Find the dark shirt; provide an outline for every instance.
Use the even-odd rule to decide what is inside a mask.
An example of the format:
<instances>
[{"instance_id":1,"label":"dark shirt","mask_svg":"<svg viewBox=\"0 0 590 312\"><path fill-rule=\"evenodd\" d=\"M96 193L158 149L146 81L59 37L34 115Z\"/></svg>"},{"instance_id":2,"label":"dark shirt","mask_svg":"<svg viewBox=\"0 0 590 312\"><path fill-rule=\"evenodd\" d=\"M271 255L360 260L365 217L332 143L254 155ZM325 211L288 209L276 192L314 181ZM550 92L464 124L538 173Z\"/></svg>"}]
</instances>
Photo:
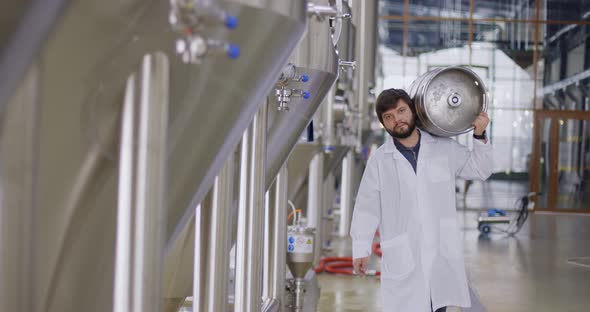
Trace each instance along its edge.
<instances>
[{"instance_id":1,"label":"dark shirt","mask_svg":"<svg viewBox=\"0 0 590 312\"><path fill-rule=\"evenodd\" d=\"M409 161L415 172L416 174L417 172L417 162L420 146L421 136L420 131L418 131L419 135L419 139L417 144L414 147L410 148L405 147L405 146L396 139L394 138L393 140L396 147L401 154Z\"/></svg>"}]
</instances>

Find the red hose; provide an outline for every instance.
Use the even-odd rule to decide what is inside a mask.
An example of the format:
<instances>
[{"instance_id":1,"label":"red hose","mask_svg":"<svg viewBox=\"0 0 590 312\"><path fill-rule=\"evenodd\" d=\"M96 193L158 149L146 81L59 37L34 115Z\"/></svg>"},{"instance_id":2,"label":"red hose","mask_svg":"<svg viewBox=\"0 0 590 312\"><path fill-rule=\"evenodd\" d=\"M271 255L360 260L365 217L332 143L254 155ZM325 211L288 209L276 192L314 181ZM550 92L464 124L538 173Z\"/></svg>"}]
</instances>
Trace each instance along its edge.
<instances>
[{"instance_id":1,"label":"red hose","mask_svg":"<svg viewBox=\"0 0 590 312\"><path fill-rule=\"evenodd\" d=\"M314 269L315 273L320 273L324 271L335 274L354 275L353 270L353 261L352 257L325 257L320 260L319 266ZM379 242L372 245L372 251L381 258L382 255ZM380 272L378 270L375 275L380 276Z\"/></svg>"}]
</instances>

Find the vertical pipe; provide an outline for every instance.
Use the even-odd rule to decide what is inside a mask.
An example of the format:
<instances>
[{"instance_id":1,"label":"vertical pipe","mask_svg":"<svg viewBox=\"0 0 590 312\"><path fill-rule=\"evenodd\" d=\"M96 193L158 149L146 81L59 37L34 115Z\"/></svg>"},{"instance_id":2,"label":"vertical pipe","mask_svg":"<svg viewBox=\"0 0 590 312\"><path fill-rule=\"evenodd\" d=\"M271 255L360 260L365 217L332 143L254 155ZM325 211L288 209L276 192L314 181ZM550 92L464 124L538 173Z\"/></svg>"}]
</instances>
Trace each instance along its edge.
<instances>
[{"instance_id":1,"label":"vertical pipe","mask_svg":"<svg viewBox=\"0 0 590 312\"><path fill-rule=\"evenodd\" d=\"M261 296L262 266L259 260L262 256L262 243L264 239L263 225L264 217L264 194L265 184L264 174L266 139L267 106L262 104L249 129L244 136L242 143L240 197L240 204L238 220L238 228L236 274L235 310L246 312L261 311Z\"/></svg>"},{"instance_id":2,"label":"vertical pipe","mask_svg":"<svg viewBox=\"0 0 590 312\"><path fill-rule=\"evenodd\" d=\"M312 159L309 168L308 200L307 211L307 216L308 222L307 226L316 229L314 236L314 265L318 265L320 260L322 243L321 230L321 222L323 215L323 176L324 156L323 152L318 152Z\"/></svg>"},{"instance_id":3,"label":"vertical pipe","mask_svg":"<svg viewBox=\"0 0 590 312\"><path fill-rule=\"evenodd\" d=\"M211 193L207 200L197 207L195 221L195 264L193 272L193 311L227 311L228 278L230 245L230 224L233 189L234 156L231 152L229 157L219 174L215 179Z\"/></svg>"},{"instance_id":4,"label":"vertical pipe","mask_svg":"<svg viewBox=\"0 0 590 312\"><path fill-rule=\"evenodd\" d=\"M265 266L264 270L265 282L263 286L263 298L277 302L280 307L284 306L283 301L285 289L286 263L287 221L287 168L284 164L280 170L273 185L269 191L269 199L267 205L268 208L266 216L265 237L265 251L264 256Z\"/></svg>"},{"instance_id":5,"label":"vertical pipe","mask_svg":"<svg viewBox=\"0 0 590 312\"><path fill-rule=\"evenodd\" d=\"M322 228L323 234L322 233L323 241L322 248L326 249L330 248L331 244L331 238L333 231L333 214L334 192L334 176L332 172L329 172L324 183L324 205L325 209L323 224Z\"/></svg>"},{"instance_id":6,"label":"vertical pipe","mask_svg":"<svg viewBox=\"0 0 590 312\"><path fill-rule=\"evenodd\" d=\"M351 215L352 215L352 186L353 164L353 159L354 155L352 150L349 150L342 163L341 189L340 204L340 212L339 237L345 237L349 235Z\"/></svg>"},{"instance_id":7,"label":"vertical pipe","mask_svg":"<svg viewBox=\"0 0 590 312\"><path fill-rule=\"evenodd\" d=\"M473 23L474 7L474 0L470 0L469 27L468 41L469 53L469 64L471 67L472 63L472 48L474 27Z\"/></svg>"},{"instance_id":8,"label":"vertical pipe","mask_svg":"<svg viewBox=\"0 0 590 312\"><path fill-rule=\"evenodd\" d=\"M34 274L33 270L34 248L34 230L33 226L35 210L35 180L38 137L38 95L39 87L37 66L30 67L22 83L3 108L3 118L0 124L0 311L34 311Z\"/></svg>"},{"instance_id":9,"label":"vertical pipe","mask_svg":"<svg viewBox=\"0 0 590 312\"><path fill-rule=\"evenodd\" d=\"M375 18L376 0L360 0L354 2L355 6L354 15L357 22L357 39L358 44L356 47L357 64L356 75L356 92L357 116L358 122L356 128L357 134L356 150L360 152L362 145L362 134L365 127L365 120L367 108L367 100L369 93L369 81L374 74L374 68L367 68L374 64L373 60L375 57L373 48L367 48L372 39L369 37L374 35L374 28L373 23L376 23Z\"/></svg>"},{"instance_id":10,"label":"vertical pipe","mask_svg":"<svg viewBox=\"0 0 590 312\"><path fill-rule=\"evenodd\" d=\"M245 306L246 297L245 289L247 274L247 260L245 259L247 250L247 232L249 229L247 215L249 181L248 180L249 154L251 126L245 130L241 141L240 154L240 171L238 209L238 220L236 246L235 293L235 305L236 311L241 311Z\"/></svg>"},{"instance_id":11,"label":"vertical pipe","mask_svg":"<svg viewBox=\"0 0 590 312\"><path fill-rule=\"evenodd\" d=\"M162 296L160 287L161 282L165 224L166 148L166 138L168 115L168 91L169 67L167 57L163 54L158 53L144 56L140 73L133 75L128 79L122 118L119 173L115 276L113 312L138 312L161 311Z\"/></svg>"},{"instance_id":12,"label":"vertical pipe","mask_svg":"<svg viewBox=\"0 0 590 312\"><path fill-rule=\"evenodd\" d=\"M323 113L324 121L324 132L323 147L324 151L331 152L334 148L334 131L334 106L337 83L334 83L331 88L328 92L323 106L324 110L324 115Z\"/></svg>"}]
</instances>

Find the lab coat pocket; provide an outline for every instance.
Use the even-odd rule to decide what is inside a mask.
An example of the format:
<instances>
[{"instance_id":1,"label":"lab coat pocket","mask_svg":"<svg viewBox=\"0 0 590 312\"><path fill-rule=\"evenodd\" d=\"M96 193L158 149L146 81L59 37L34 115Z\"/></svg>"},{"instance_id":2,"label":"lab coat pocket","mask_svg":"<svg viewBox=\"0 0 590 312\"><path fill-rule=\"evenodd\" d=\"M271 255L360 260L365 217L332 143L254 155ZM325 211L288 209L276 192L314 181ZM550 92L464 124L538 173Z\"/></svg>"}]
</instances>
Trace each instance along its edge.
<instances>
[{"instance_id":1,"label":"lab coat pocket","mask_svg":"<svg viewBox=\"0 0 590 312\"><path fill-rule=\"evenodd\" d=\"M380 243L382 252L381 277L389 279L400 279L408 276L413 271L415 264L413 257L408 235L405 232L392 239L386 240Z\"/></svg>"},{"instance_id":2,"label":"lab coat pocket","mask_svg":"<svg viewBox=\"0 0 590 312\"><path fill-rule=\"evenodd\" d=\"M430 181L435 182L441 182L448 181L451 179L449 163L447 157L436 157L428 160L429 165L428 168L428 174Z\"/></svg>"},{"instance_id":3,"label":"lab coat pocket","mask_svg":"<svg viewBox=\"0 0 590 312\"><path fill-rule=\"evenodd\" d=\"M456 259L462 257L462 246L461 237L456 220L457 219L450 217L452 218L442 218L440 221L440 231L439 240L441 254L445 257L449 259Z\"/></svg>"}]
</instances>

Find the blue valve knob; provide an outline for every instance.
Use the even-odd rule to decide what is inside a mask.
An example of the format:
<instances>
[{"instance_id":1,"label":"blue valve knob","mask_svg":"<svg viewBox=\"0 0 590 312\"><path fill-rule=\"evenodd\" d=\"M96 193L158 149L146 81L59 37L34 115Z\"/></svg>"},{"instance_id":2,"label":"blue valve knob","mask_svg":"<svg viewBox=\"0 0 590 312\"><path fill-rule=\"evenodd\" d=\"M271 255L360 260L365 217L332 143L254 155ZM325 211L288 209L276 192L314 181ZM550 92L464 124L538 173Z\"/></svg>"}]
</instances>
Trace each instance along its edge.
<instances>
[{"instance_id":1,"label":"blue valve knob","mask_svg":"<svg viewBox=\"0 0 590 312\"><path fill-rule=\"evenodd\" d=\"M323 146L323 150L327 152L333 152L335 150L334 146L330 145L328 146Z\"/></svg>"},{"instance_id":2,"label":"blue valve knob","mask_svg":"<svg viewBox=\"0 0 590 312\"><path fill-rule=\"evenodd\" d=\"M310 94L309 92L305 91L302 93L302 97L305 99L309 99L311 95Z\"/></svg>"},{"instance_id":3,"label":"blue valve knob","mask_svg":"<svg viewBox=\"0 0 590 312\"><path fill-rule=\"evenodd\" d=\"M304 82L310 81L309 80L309 76L307 75L302 75L301 77L301 81Z\"/></svg>"},{"instance_id":4,"label":"blue valve knob","mask_svg":"<svg viewBox=\"0 0 590 312\"><path fill-rule=\"evenodd\" d=\"M236 16L228 15L227 14L225 22L225 26L229 29L235 29L238 25L238 19Z\"/></svg>"},{"instance_id":5,"label":"blue valve knob","mask_svg":"<svg viewBox=\"0 0 590 312\"><path fill-rule=\"evenodd\" d=\"M229 58L233 59L237 59L240 55L240 47L236 45L232 44L229 44L227 48L227 54Z\"/></svg>"}]
</instances>

